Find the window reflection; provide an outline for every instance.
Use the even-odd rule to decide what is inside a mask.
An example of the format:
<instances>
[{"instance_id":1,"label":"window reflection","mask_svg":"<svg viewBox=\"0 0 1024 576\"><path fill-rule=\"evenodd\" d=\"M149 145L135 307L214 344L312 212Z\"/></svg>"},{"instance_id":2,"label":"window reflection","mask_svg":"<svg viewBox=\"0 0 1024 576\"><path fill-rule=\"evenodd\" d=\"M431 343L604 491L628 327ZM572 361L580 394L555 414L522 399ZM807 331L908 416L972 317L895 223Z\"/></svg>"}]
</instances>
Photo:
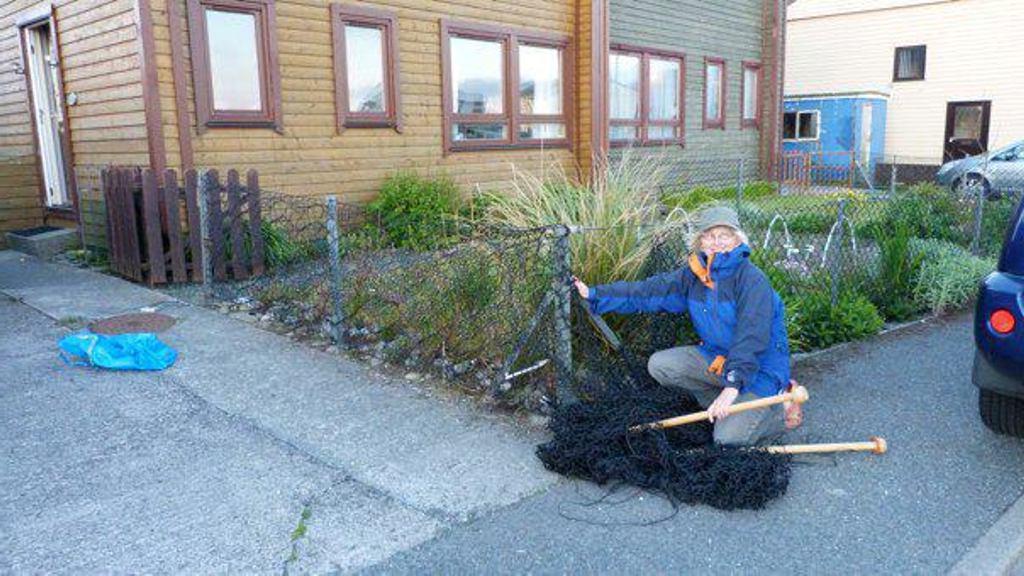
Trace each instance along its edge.
<instances>
[{"instance_id":1,"label":"window reflection","mask_svg":"<svg viewBox=\"0 0 1024 576\"><path fill-rule=\"evenodd\" d=\"M205 13L208 41L208 51L214 110L225 111L262 111L261 85L257 41L256 20L254 14L221 11L208 9Z\"/></svg>"}]
</instances>

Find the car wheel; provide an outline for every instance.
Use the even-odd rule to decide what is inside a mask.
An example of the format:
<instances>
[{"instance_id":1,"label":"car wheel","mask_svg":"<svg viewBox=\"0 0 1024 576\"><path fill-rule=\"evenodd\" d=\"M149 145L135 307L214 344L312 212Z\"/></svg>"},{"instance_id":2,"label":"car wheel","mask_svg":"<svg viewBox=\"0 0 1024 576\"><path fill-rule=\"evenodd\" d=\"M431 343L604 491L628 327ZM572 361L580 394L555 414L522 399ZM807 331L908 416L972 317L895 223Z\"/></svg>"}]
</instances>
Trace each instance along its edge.
<instances>
[{"instance_id":1,"label":"car wheel","mask_svg":"<svg viewBox=\"0 0 1024 576\"><path fill-rule=\"evenodd\" d=\"M985 389L979 389L979 410L982 421L988 428L997 433L1019 437L1024 437L1024 399L1004 395Z\"/></svg>"},{"instance_id":2,"label":"car wheel","mask_svg":"<svg viewBox=\"0 0 1024 576\"><path fill-rule=\"evenodd\" d=\"M998 194L993 192L989 182L982 174L970 173L956 180L954 184L954 188L962 199L975 198L980 191L986 200L998 200Z\"/></svg>"}]
</instances>

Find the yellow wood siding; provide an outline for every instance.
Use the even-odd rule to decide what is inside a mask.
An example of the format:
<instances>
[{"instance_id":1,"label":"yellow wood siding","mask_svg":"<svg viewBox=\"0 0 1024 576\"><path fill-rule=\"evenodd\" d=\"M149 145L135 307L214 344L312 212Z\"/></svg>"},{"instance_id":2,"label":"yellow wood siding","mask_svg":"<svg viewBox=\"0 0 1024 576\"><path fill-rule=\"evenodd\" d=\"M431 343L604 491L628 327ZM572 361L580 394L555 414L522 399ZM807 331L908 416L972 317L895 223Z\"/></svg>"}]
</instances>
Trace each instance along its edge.
<instances>
[{"instance_id":1,"label":"yellow wood siding","mask_svg":"<svg viewBox=\"0 0 1024 576\"><path fill-rule=\"evenodd\" d=\"M948 101L991 100L990 149L1024 138L1024 61L1017 54L1024 17L1019 0L955 0L861 13L823 16L814 4L825 0L801 0L792 7L788 24L786 86L786 95L844 92L879 91L889 93L885 153L904 157L900 162L941 162ZM923 81L892 82L895 47L926 44L926 77ZM798 17L802 14L814 14L814 17Z\"/></svg>"},{"instance_id":2,"label":"yellow wood siding","mask_svg":"<svg viewBox=\"0 0 1024 576\"><path fill-rule=\"evenodd\" d=\"M148 159L140 75L136 16L132 0L66 0L54 2L65 94L77 94L78 104L67 109L74 170L81 198L96 197L99 169L108 163L129 164L147 164ZM38 171L35 144L29 112L30 106L25 76L16 74L12 65L0 67L0 231L43 223L43 212L39 189L41 176ZM20 16L47 4L36 0L0 1L0 61L9 62L21 61L20 46L15 23Z\"/></svg>"},{"instance_id":3,"label":"yellow wood siding","mask_svg":"<svg viewBox=\"0 0 1024 576\"><path fill-rule=\"evenodd\" d=\"M556 161L575 173L576 160L570 150L514 150L461 152L443 156L442 129L440 18L444 18L565 34L571 37L576 33L576 2L572 0L467 0L458 2L433 0L384 0L357 4L393 11L398 19L402 135L390 129L349 129L339 136L336 132L329 1L321 0L290 0L275 2L283 113L283 135L268 129L211 128L202 135L196 135L191 66L185 54L190 126L195 167L257 169L264 187L296 194L337 194L346 202L362 202L372 198L387 175L407 168L423 174L449 173L467 190L499 187L510 178L512 164L532 171ZM169 166L180 167L167 6L167 0L152 0L162 112ZM184 45L188 45L187 11L184 0L179 1Z\"/></svg>"},{"instance_id":4,"label":"yellow wood siding","mask_svg":"<svg viewBox=\"0 0 1024 576\"><path fill-rule=\"evenodd\" d=\"M592 144L592 108L593 102L592 91L592 47L593 2L589 0L578 0L576 40L575 44L576 54L575 66L576 70L576 97L575 101L577 154L576 159L582 174L589 175L594 152Z\"/></svg>"}]
</instances>

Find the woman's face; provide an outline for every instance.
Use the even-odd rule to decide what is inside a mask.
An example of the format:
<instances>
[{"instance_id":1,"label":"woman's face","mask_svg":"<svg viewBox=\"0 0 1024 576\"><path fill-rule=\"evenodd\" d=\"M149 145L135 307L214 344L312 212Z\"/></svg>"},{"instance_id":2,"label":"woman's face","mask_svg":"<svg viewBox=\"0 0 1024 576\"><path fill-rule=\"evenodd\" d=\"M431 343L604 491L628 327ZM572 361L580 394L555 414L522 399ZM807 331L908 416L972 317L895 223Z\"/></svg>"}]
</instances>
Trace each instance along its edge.
<instances>
[{"instance_id":1,"label":"woman's face","mask_svg":"<svg viewBox=\"0 0 1024 576\"><path fill-rule=\"evenodd\" d=\"M709 255L728 252L737 247L739 243L739 239L734 229L727 226L715 226L702 233L700 238L701 248L704 253Z\"/></svg>"}]
</instances>

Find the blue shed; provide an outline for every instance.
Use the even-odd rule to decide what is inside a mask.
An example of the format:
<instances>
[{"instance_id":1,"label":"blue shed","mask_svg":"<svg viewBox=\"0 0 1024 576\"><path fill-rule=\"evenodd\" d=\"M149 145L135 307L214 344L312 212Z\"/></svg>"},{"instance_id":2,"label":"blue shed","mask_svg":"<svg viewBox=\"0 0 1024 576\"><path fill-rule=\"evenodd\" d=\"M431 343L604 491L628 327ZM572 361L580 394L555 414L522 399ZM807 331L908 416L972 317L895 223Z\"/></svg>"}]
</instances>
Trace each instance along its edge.
<instances>
[{"instance_id":1,"label":"blue shed","mask_svg":"<svg viewBox=\"0 0 1024 576\"><path fill-rule=\"evenodd\" d=\"M826 94L787 96L785 100L783 135L783 150L790 165L802 163L816 170L806 177L814 182L849 180L850 184L868 179L884 156L885 136L888 95L879 92L847 94Z\"/></svg>"}]
</instances>

